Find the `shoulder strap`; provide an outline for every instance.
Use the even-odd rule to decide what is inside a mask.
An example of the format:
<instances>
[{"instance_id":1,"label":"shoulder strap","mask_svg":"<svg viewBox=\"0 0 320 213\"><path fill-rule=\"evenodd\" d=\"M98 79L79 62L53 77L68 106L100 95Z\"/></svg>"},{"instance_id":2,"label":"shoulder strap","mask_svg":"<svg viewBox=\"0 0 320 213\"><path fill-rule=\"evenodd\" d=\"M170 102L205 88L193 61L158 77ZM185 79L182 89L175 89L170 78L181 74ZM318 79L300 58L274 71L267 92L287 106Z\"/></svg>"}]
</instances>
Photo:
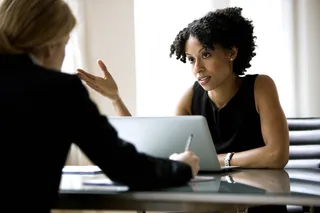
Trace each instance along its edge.
<instances>
[{"instance_id":1,"label":"shoulder strap","mask_svg":"<svg viewBox=\"0 0 320 213\"><path fill-rule=\"evenodd\" d=\"M258 75L259 74L255 74L251 75L246 75L243 83L244 83L241 93L238 97L241 101L243 104L242 106L246 108L250 107L249 108L253 109L257 108L255 106L254 87L255 81ZM251 108L252 107L254 108Z\"/></svg>"}]
</instances>

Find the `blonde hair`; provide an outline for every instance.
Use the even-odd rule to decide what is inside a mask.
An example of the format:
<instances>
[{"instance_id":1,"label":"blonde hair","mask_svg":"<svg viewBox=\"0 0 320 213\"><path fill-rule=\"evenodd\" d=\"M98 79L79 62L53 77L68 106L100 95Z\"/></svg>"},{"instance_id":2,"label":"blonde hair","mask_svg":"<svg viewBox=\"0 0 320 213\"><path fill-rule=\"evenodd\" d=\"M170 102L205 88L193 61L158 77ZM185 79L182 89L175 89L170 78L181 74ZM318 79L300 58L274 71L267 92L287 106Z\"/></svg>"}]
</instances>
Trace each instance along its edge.
<instances>
[{"instance_id":1,"label":"blonde hair","mask_svg":"<svg viewBox=\"0 0 320 213\"><path fill-rule=\"evenodd\" d=\"M72 12L67 4L64 0L0 0L0 53L11 54L29 53L36 49L52 43L58 42L70 33L76 24L76 20Z\"/></svg>"}]
</instances>

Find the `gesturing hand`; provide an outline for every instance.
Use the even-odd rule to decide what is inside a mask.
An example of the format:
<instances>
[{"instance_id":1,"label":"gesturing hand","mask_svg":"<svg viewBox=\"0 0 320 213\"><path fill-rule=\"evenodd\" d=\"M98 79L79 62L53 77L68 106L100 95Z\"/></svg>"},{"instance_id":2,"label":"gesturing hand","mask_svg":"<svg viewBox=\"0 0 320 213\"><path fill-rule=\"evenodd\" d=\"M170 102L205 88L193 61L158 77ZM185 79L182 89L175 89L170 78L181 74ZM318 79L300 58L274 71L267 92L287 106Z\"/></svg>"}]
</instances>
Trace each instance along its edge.
<instances>
[{"instance_id":1,"label":"gesturing hand","mask_svg":"<svg viewBox=\"0 0 320 213\"><path fill-rule=\"evenodd\" d=\"M112 76L108 71L106 65L100 60L98 60L98 65L104 74L104 77L100 77L90 74L87 72L81 69L77 69L77 75L91 88L106 97L113 101L115 101L120 99L118 91L118 87L115 81Z\"/></svg>"}]
</instances>

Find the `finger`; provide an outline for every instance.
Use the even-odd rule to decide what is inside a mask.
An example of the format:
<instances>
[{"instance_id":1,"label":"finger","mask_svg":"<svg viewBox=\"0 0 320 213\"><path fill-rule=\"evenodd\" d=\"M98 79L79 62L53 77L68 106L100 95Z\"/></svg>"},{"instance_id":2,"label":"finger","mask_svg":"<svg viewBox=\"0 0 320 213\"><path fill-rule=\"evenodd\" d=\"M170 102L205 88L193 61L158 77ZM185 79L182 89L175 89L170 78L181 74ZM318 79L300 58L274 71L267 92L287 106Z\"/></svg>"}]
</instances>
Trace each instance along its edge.
<instances>
[{"instance_id":1,"label":"finger","mask_svg":"<svg viewBox=\"0 0 320 213\"><path fill-rule=\"evenodd\" d=\"M95 90L95 91L100 93L100 89L95 85L91 83L87 82L86 83L91 89Z\"/></svg>"},{"instance_id":2,"label":"finger","mask_svg":"<svg viewBox=\"0 0 320 213\"><path fill-rule=\"evenodd\" d=\"M111 75L108 71L106 66L103 62L102 60L98 60L98 64L101 70L103 71L105 78L107 78L111 77Z\"/></svg>"},{"instance_id":3,"label":"finger","mask_svg":"<svg viewBox=\"0 0 320 213\"><path fill-rule=\"evenodd\" d=\"M88 78L92 80L95 80L96 78L97 77L89 73L84 71L85 70L79 69L77 69L78 74L82 74L80 75L85 76Z\"/></svg>"},{"instance_id":4,"label":"finger","mask_svg":"<svg viewBox=\"0 0 320 213\"><path fill-rule=\"evenodd\" d=\"M77 74L80 79L86 82L91 82L89 83L95 84L95 80L92 79L87 77L87 76L80 73Z\"/></svg>"},{"instance_id":5,"label":"finger","mask_svg":"<svg viewBox=\"0 0 320 213\"><path fill-rule=\"evenodd\" d=\"M77 71L78 73L76 74L82 74L80 75L85 76L93 81L96 80L97 77L91 74L84 71L85 70L78 69Z\"/></svg>"}]
</instances>

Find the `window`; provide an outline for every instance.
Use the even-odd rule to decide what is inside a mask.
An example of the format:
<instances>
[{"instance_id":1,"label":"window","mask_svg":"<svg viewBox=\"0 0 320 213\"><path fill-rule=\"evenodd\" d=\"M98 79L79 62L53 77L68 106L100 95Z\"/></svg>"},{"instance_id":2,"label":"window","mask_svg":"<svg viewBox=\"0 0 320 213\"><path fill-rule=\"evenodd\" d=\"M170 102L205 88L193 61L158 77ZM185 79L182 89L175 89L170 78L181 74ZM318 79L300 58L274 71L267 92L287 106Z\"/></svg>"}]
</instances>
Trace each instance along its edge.
<instances>
[{"instance_id":1,"label":"window","mask_svg":"<svg viewBox=\"0 0 320 213\"><path fill-rule=\"evenodd\" d=\"M77 68L76 67L76 63L75 63L73 51L74 47L72 39L71 38L66 47L65 54L65 58L62 67L62 72L73 74L75 73Z\"/></svg>"},{"instance_id":2,"label":"window","mask_svg":"<svg viewBox=\"0 0 320 213\"><path fill-rule=\"evenodd\" d=\"M230 0L230 6L237 6L243 8L243 16L244 16L252 20L255 27L254 32L257 37L256 43L258 47L256 50L257 55L253 59L251 65L253 66L248 69L248 73L266 74L272 77L276 84L278 91L281 103L287 117L295 116L294 99L294 77L290 59L291 53L289 44L290 32L285 26L288 25L286 17L287 13L285 13L284 2L279 0L263 0L259 1L249 0Z\"/></svg>"},{"instance_id":3,"label":"window","mask_svg":"<svg viewBox=\"0 0 320 213\"><path fill-rule=\"evenodd\" d=\"M80 67L83 68L85 67L85 58L86 58L84 54L86 52L85 49L85 21L84 23L85 18L84 5L85 2L81 1L71 0L66 0L77 20L77 23L70 35L70 39L66 47L65 54L65 59L62 67L62 71L66 73L74 74L76 73L76 69Z\"/></svg>"},{"instance_id":4,"label":"window","mask_svg":"<svg viewBox=\"0 0 320 213\"><path fill-rule=\"evenodd\" d=\"M191 21L202 16L212 8L212 0L173 0L154 0L150 1L146 0L134 0L135 24L136 58L137 94L137 116L153 116L174 115L174 110L177 102L185 91L194 81L189 64L184 64L173 57L169 59L170 45L174 40L177 33L185 27Z\"/></svg>"}]
</instances>

